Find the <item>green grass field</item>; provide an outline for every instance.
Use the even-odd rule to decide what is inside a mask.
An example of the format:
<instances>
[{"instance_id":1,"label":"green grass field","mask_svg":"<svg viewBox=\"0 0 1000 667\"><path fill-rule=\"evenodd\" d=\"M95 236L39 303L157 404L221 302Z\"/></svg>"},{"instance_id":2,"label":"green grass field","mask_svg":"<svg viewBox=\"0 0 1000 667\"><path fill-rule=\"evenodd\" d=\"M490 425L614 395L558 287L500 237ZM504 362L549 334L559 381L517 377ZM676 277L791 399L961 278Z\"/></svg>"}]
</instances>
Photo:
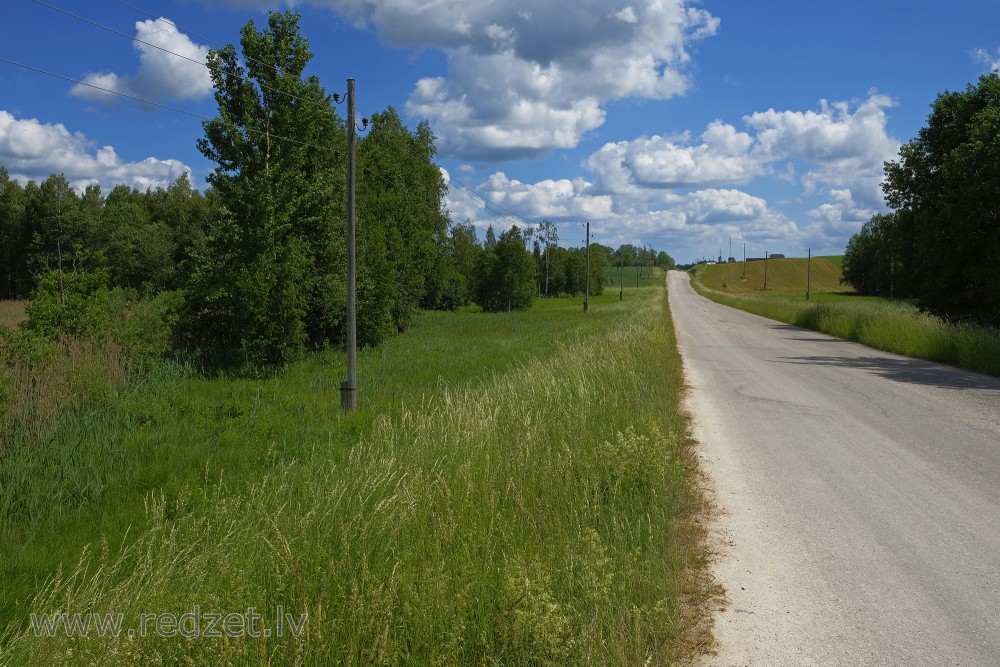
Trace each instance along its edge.
<instances>
[{"instance_id":1,"label":"green grass field","mask_svg":"<svg viewBox=\"0 0 1000 667\"><path fill-rule=\"evenodd\" d=\"M804 297L806 290L808 273L811 295L828 295L854 291L850 287L841 284L842 272L839 258L825 257L813 257L810 263L806 258L790 258L767 260L767 291L764 290L765 278L765 261L756 261L709 265L700 265L699 277L703 285L710 289L737 294L758 293L785 295L800 294Z\"/></svg>"},{"instance_id":2,"label":"green grass field","mask_svg":"<svg viewBox=\"0 0 1000 667\"><path fill-rule=\"evenodd\" d=\"M685 483L694 460L685 451L686 424L678 410L682 379L661 273L619 302L617 289L591 299L590 313L582 314L582 298L538 300L531 311L510 314L422 313L413 329L359 356L359 412L341 413L337 388L345 369L342 354L318 355L273 378L207 377L175 362L142 384L105 392L0 451L0 588L7 631L0 641L0 664L585 664L602 665L667 664L695 643L683 598L697 597L690 572L705 565L704 549L679 520L697 501ZM30 612L122 613L126 628L136 628L141 614L259 610L268 629L276 628L278 607L306 621L301 636L220 639L34 637L27 622Z\"/></svg>"},{"instance_id":3,"label":"green grass field","mask_svg":"<svg viewBox=\"0 0 1000 667\"><path fill-rule=\"evenodd\" d=\"M954 365L974 371L1000 376L1000 331L969 325L950 324L920 311L910 303L852 294L840 285L840 261L836 258L813 258L813 289L808 303L805 298L805 259L781 259L768 262L768 291L749 289L758 278L762 285L763 262L748 263L748 279L743 288L722 290L722 282L730 271L739 272L740 265L697 266L692 272L692 282L696 290L714 301L783 322L819 331L886 351L926 360ZM817 283L817 265L823 267ZM772 274L776 281L772 292Z\"/></svg>"}]
</instances>

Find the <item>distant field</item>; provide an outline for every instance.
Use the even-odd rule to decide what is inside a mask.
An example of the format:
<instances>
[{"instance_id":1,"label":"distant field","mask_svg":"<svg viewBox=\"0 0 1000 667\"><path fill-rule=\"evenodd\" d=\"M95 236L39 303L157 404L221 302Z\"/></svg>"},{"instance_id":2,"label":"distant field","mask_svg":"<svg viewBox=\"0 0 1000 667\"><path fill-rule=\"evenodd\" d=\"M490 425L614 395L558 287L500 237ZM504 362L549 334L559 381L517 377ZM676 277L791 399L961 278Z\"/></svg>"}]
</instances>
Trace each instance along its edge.
<instances>
[{"instance_id":1,"label":"distant field","mask_svg":"<svg viewBox=\"0 0 1000 667\"><path fill-rule=\"evenodd\" d=\"M807 282L807 270L810 274L810 290L812 294L832 294L852 291L852 287L841 284L842 272L841 265L842 257L813 257L809 268L807 258L774 259L766 261L767 275L767 292L777 294L805 294ZM763 293L765 280L765 261L755 261L703 266L698 271L702 283L706 288L733 293Z\"/></svg>"},{"instance_id":2,"label":"distant field","mask_svg":"<svg viewBox=\"0 0 1000 667\"><path fill-rule=\"evenodd\" d=\"M28 318L25 311L26 301L16 301L0 300L0 326L15 327L19 323Z\"/></svg>"}]
</instances>

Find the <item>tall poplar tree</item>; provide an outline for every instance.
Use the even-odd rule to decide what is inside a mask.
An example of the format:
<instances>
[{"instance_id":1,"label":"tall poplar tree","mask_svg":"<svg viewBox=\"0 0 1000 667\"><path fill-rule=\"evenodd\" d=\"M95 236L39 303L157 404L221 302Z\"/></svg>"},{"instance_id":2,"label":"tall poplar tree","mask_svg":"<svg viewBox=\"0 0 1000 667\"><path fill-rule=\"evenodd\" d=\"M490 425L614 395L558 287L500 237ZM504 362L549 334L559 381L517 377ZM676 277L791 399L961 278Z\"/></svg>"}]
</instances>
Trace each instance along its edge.
<instances>
[{"instance_id":1,"label":"tall poplar tree","mask_svg":"<svg viewBox=\"0 0 1000 667\"><path fill-rule=\"evenodd\" d=\"M345 257L342 205L343 170L338 168L338 152L345 143L345 128L333 110L330 98L316 77L303 75L311 56L307 40L299 34L299 14L272 12L261 32L250 20L241 32L241 58L232 44L210 53L208 65L216 91L218 115L204 123L205 137L197 142L201 152L218 165L208 179L218 195L223 209L208 229L204 252L198 257L189 290L188 314L192 333L197 341L224 348L239 348L252 361L281 364L299 355L308 339L316 343L337 338L343 330Z\"/></svg>"}]
</instances>

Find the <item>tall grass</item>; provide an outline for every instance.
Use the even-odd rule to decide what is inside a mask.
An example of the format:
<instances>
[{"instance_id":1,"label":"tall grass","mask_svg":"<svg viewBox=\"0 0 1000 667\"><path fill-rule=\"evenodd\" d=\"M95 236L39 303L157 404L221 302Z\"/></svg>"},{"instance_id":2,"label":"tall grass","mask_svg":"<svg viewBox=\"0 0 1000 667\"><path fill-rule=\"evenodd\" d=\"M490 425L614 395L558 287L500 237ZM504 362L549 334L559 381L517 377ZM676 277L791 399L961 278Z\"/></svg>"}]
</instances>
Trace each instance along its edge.
<instances>
[{"instance_id":1,"label":"tall grass","mask_svg":"<svg viewBox=\"0 0 1000 667\"><path fill-rule=\"evenodd\" d=\"M864 344L877 349L916 358L958 366L973 371L1000 376L1000 331L972 325L949 323L923 312L906 302L860 297L845 297L829 302L807 302L801 299L759 295L732 295L705 288L695 276L691 282L700 293L717 302L780 321Z\"/></svg>"},{"instance_id":2,"label":"tall grass","mask_svg":"<svg viewBox=\"0 0 1000 667\"><path fill-rule=\"evenodd\" d=\"M0 300L0 327L14 328L21 322L28 318L25 310L26 302L13 300Z\"/></svg>"},{"instance_id":3,"label":"tall grass","mask_svg":"<svg viewBox=\"0 0 1000 667\"><path fill-rule=\"evenodd\" d=\"M334 432L310 434L293 456L271 456L272 465L247 468L241 481L211 474L200 499L196 487L146 496L146 530L123 550L105 541L51 579L30 606L34 612L104 612L125 614L125 627L137 628L141 613L259 610L268 629L276 629L275 608L307 617L303 636L216 639L35 637L23 622L12 624L0 645L0 664L333 664L604 665L665 664L675 656L684 628L678 601L681 573L698 554L677 545L674 518L684 507L685 467L678 436L685 426L677 411L680 365L663 291L649 289L625 305L609 301L574 321L587 321L532 355L512 341L509 357L495 360L480 377L440 373L418 391L407 392L400 377L384 374L386 404L399 406L339 426L358 429L357 442L342 456ZM534 316L464 316L490 319L488 327L531 327ZM446 350L458 338L444 331L428 340ZM399 361L415 356L401 340ZM369 355L395 355L392 346Z\"/></svg>"}]
</instances>

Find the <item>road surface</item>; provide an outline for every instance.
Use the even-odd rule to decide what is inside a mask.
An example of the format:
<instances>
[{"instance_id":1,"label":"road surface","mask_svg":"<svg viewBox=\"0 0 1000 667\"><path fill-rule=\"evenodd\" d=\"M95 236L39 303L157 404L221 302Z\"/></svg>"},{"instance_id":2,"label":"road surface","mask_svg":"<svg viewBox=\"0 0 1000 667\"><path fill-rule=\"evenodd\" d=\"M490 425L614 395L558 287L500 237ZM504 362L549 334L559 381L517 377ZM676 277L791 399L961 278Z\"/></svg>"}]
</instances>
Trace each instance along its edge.
<instances>
[{"instance_id":1,"label":"road surface","mask_svg":"<svg viewBox=\"0 0 1000 667\"><path fill-rule=\"evenodd\" d=\"M720 510L713 524L713 539L719 551L714 574L727 590L728 605L716 617L717 656L707 656L702 664L723 666L888 665L1000 665L1000 380L882 352L717 305L694 293L684 272L669 273L670 301L690 389L688 400L703 463Z\"/></svg>"}]
</instances>

